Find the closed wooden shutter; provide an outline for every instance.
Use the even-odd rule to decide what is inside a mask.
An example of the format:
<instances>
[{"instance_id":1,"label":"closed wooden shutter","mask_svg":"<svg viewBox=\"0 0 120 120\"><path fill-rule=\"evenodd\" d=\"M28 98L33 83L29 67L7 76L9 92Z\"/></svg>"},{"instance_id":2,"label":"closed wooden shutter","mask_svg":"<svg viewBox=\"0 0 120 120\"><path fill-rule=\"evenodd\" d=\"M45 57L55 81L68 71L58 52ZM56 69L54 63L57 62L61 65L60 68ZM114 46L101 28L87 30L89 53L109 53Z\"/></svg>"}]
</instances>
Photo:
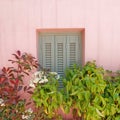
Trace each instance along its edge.
<instances>
[{"instance_id":1,"label":"closed wooden shutter","mask_svg":"<svg viewBox=\"0 0 120 120\"><path fill-rule=\"evenodd\" d=\"M64 75L64 71L66 67L71 67L74 63L81 64L81 41L80 34L62 34L46 34L48 33L40 35L39 46L38 55L39 53L39 61L41 65L45 68L47 68L51 70L56 72L62 76Z\"/></svg>"},{"instance_id":2,"label":"closed wooden shutter","mask_svg":"<svg viewBox=\"0 0 120 120\"><path fill-rule=\"evenodd\" d=\"M39 56L40 60L39 58L40 62L40 66L41 64L43 68L46 68L50 70L51 71L55 71L54 66L54 36L48 35L42 35L40 38L40 43L39 41L40 45L40 52Z\"/></svg>"},{"instance_id":3,"label":"closed wooden shutter","mask_svg":"<svg viewBox=\"0 0 120 120\"><path fill-rule=\"evenodd\" d=\"M80 47L79 42L80 44L80 39L79 35L70 35L72 36L67 36L67 66L70 67L74 64L77 63L75 64L80 64L81 60L79 59L81 58L80 55L81 57L80 52Z\"/></svg>"}]
</instances>

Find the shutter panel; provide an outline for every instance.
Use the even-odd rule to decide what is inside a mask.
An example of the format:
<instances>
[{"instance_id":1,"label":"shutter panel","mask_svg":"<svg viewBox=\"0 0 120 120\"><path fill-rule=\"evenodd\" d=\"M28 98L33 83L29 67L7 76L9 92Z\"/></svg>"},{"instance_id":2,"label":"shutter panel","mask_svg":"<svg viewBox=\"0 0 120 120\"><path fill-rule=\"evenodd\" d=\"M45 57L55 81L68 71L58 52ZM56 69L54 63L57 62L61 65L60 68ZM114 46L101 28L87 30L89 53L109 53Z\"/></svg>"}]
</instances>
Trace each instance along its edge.
<instances>
[{"instance_id":1,"label":"shutter panel","mask_svg":"<svg viewBox=\"0 0 120 120\"><path fill-rule=\"evenodd\" d=\"M42 50L41 49L42 54L41 52L40 56L42 59L42 64L43 68L46 68L50 70L50 71L54 71L54 36L50 35L46 35L42 36L42 42L41 46Z\"/></svg>"},{"instance_id":2,"label":"shutter panel","mask_svg":"<svg viewBox=\"0 0 120 120\"><path fill-rule=\"evenodd\" d=\"M55 70L59 75L63 76L64 75L64 71L66 67L66 36L62 36L61 34L61 36L57 35L55 37ZM63 86L62 80L60 78L59 80L59 88L62 88Z\"/></svg>"},{"instance_id":3,"label":"shutter panel","mask_svg":"<svg viewBox=\"0 0 120 120\"><path fill-rule=\"evenodd\" d=\"M65 47L66 43L66 36L62 36L61 34L61 36L57 35L55 37L55 70L58 74L63 75L64 75L64 70L66 66L66 45Z\"/></svg>"},{"instance_id":4,"label":"shutter panel","mask_svg":"<svg viewBox=\"0 0 120 120\"><path fill-rule=\"evenodd\" d=\"M79 36L77 35L73 35L71 36L67 36L67 66L70 67L74 64L77 63L78 65L79 61Z\"/></svg>"}]
</instances>

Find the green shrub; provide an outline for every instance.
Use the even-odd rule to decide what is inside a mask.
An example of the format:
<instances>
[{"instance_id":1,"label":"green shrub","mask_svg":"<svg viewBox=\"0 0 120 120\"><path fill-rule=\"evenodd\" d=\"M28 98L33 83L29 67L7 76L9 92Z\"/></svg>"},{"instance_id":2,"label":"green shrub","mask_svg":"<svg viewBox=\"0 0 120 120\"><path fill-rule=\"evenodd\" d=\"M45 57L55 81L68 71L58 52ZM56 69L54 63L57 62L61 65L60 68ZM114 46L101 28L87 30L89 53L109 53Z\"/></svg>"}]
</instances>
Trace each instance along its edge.
<instances>
[{"instance_id":1,"label":"green shrub","mask_svg":"<svg viewBox=\"0 0 120 120\"><path fill-rule=\"evenodd\" d=\"M63 87L59 91L58 86L59 86L57 77L57 73L52 73L44 71L40 71L36 73L34 78L31 83L31 85L35 88L33 93L33 97L32 97L35 103L35 104L40 112L38 112L40 116L37 117L41 118L40 117L44 120L45 119L62 119L61 117L57 118L58 114L58 109L60 109L66 114L71 112L69 111L72 111L73 119L76 120L120 120L120 73L118 72L112 73L114 72L109 72L105 70L101 67L98 67L95 62L95 61L91 62L87 62L83 67L81 67L77 65L73 65L73 67L69 68L67 68L65 72L65 76L62 78L63 82Z\"/></svg>"},{"instance_id":2,"label":"green shrub","mask_svg":"<svg viewBox=\"0 0 120 120\"><path fill-rule=\"evenodd\" d=\"M69 113L70 109L72 109L73 113L73 117L77 119L81 117L85 120L119 120L120 118L120 74L119 72L115 73L111 72L109 73L101 67L97 67L94 61L92 62L87 62L86 65L81 68L77 65L75 65L71 68L67 69L65 75L66 75L63 81L64 85L63 94L63 101L62 108L65 113Z\"/></svg>"},{"instance_id":3,"label":"green shrub","mask_svg":"<svg viewBox=\"0 0 120 120\"><path fill-rule=\"evenodd\" d=\"M35 87L32 98L33 98L33 102L34 100L36 107L41 111L37 111L40 116L37 116L37 118L38 120L40 119L44 120L44 119L46 120L55 118L53 119L59 119L59 118L58 114L57 109L60 108L61 101L62 97L61 99L61 94L58 89L58 81L59 77L58 77L57 73L53 72L40 71L36 73L35 72L35 76L33 80L32 79L34 86L35 84Z\"/></svg>"}]
</instances>

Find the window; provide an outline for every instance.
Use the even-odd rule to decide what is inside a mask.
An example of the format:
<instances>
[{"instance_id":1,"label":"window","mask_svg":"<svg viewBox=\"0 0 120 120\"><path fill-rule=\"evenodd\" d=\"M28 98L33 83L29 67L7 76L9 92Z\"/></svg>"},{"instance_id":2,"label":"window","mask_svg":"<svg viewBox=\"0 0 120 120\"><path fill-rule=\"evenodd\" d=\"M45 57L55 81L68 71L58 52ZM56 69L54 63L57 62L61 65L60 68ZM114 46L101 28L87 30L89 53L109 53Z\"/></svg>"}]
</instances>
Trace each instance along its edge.
<instances>
[{"instance_id":1,"label":"window","mask_svg":"<svg viewBox=\"0 0 120 120\"><path fill-rule=\"evenodd\" d=\"M51 70L49 71L54 71L61 75L64 75L64 71L66 67L69 67L75 63L80 64L81 64L82 59L81 58L82 53L81 44L81 34L79 33L40 33L38 43L38 50L39 62L42 66L43 68L47 68Z\"/></svg>"}]
</instances>

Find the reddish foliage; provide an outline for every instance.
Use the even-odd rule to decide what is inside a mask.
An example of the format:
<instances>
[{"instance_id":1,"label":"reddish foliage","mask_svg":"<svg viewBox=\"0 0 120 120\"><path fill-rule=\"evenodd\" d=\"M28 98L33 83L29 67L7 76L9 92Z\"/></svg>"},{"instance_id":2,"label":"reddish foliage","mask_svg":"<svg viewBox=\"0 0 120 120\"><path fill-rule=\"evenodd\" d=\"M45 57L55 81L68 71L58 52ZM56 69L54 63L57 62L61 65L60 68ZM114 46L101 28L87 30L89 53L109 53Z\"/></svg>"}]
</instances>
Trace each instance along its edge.
<instances>
[{"instance_id":1,"label":"reddish foliage","mask_svg":"<svg viewBox=\"0 0 120 120\"><path fill-rule=\"evenodd\" d=\"M16 67L3 67L2 69L2 73L0 75L0 98L4 99L5 101L6 99L6 103L11 104L11 103L16 104L20 100L20 96L18 94L19 91L23 89L25 91L29 90L30 88L31 87L23 86L24 81L24 77L27 75L29 75L31 71L35 68L38 68L39 65L37 61L31 54L25 53L23 54L19 51L18 50L15 54L11 54L13 55L15 59L14 60L10 59L9 61L13 64L15 64Z\"/></svg>"}]
</instances>

